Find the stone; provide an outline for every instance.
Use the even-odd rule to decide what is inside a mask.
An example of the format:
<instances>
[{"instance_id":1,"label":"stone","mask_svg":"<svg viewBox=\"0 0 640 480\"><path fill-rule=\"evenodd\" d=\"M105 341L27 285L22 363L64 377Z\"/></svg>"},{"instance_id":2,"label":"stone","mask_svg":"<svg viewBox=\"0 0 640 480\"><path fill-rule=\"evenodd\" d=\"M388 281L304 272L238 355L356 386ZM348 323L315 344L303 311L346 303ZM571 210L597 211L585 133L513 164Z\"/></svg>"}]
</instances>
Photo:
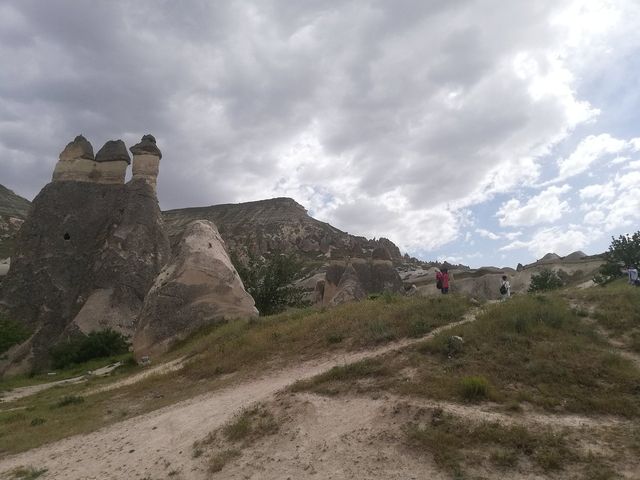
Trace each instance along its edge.
<instances>
[{"instance_id":1,"label":"stone","mask_svg":"<svg viewBox=\"0 0 640 480\"><path fill-rule=\"evenodd\" d=\"M367 294L361 284L355 269L351 264L348 264L341 275L340 280L337 286L336 291L329 302L329 305L334 306L341 304L360 300L366 298Z\"/></svg>"},{"instance_id":2,"label":"stone","mask_svg":"<svg viewBox=\"0 0 640 480\"><path fill-rule=\"evenodd\" d=\"M463 338L459 336L450 336L447 342L448 356L451 357L463 351L464 342L465 343Z\"/></svg>"},{"instance_id":3,"label":"stone","mask_svg":"<svg viewBox=\"0 0 640 480\"><path fill-rule=\"evenodd\" d=\"M119 161L123 161L127 163L127 165L131 163L131 160L129 154L123 141L119 139L120 140L108 140L97 153L94 160L98 163Z\"/></svg>"},{"instance_id":4,"label":"stone","mask_svg":"<svg viewBox=\"0 0 640 480\"><path fill-rule=\"evenodd\" d=\"M78 159L94 160L94 154L92 144L83 136L78 134L72 142L68 143L59 156L59 161L70 161Z\"/></svg>"},{"instance_id":5,"label":"stone","mask_svg":"<svg viewBox=\"0 0 640 480\"><path fill-rule=\"evenodd\" d=\"M182 339L199 328L240 318L255 317L258 313L253 299L245 290L243 284L228 255L223 240L214 224L205 220L197 220L188 225L171 260L162 270L146 296L143 308L138 320L137 332L133 342L134 351L137 356L146 355L155 355L167 350L175 341Z\"/></svg>"},{"instance_id":6,"label":"stone","mask_svg":"<svg viewBox=\"0 0 640 480\"><path fill-rule=\"evenodd\" d=\"M145 155L149 154L158 157L159 159L163 158L161 152L157 146L155 136L148 134L144 135L139 143L131 147L130 150L134 156L137 155Z\"/></svg>"}]
</instances>

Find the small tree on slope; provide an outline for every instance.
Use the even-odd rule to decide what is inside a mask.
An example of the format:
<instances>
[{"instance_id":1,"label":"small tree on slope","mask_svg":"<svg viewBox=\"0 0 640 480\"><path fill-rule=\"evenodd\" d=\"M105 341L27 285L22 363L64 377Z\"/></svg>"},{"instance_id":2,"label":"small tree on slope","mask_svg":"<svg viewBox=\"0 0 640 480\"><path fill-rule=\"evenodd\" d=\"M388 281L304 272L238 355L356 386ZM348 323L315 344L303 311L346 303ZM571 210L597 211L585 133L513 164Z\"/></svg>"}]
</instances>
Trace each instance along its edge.
<instances>
[{"instance_id":1,"label":"small tree on slope","mask_svg":"<svg viewBox=\"0 0 640 480\"><path fill-rule=\"evenodd\" d=\"M547 291L557 289L563 286L563 282L555 272L549 269L544 269L537 274L533 274L531 278L531 282L529 287L528 292L532 293L536 292Z\"/></svg>"},{"instance_id":2,"label":"small tree on slope","mask_svg":"<svg viewBox=\"0 0 640 480\"><path fill-rule=\"evenodd\" d=\"M599 274L594 279L597 283L604 284L609 282L622 275L621 268L625 266L640 266L640 230L632 234L620 235L618 238L612 237L612 241L609 247L609 251L605 255L607 262L600 267Z\"/></svg>"}]
</instances>

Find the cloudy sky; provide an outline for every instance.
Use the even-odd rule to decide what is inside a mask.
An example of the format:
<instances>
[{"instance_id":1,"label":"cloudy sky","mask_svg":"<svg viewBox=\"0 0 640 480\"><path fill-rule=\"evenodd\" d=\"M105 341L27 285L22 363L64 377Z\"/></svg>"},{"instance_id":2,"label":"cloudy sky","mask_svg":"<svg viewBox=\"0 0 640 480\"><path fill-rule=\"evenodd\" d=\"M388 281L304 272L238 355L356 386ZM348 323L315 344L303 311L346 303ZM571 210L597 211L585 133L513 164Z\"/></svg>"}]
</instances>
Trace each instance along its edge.
<instances>
[{"instance_id":1,"label":"cloudy sky","mask_svg":"<svg viewBox=\"0 0 640 480\"><path fill-rule=\"evenodd\" d=\"M550 251L566 254L579 249L591 254L606 250L611 236L640 230L640 2L633 0L490 0L234 1L0 0L0 183L30 199L48 182L59 152L77 133L85 134L97 151L106 140L121 138L131 147L144 133L154 133L163 152L158 191L162 209L246 201L279 196L293 197L314 216L353 234L388 237L410 254L425 259L445 258L475 266L527 263Z\"/></svg>"}]
</instances>

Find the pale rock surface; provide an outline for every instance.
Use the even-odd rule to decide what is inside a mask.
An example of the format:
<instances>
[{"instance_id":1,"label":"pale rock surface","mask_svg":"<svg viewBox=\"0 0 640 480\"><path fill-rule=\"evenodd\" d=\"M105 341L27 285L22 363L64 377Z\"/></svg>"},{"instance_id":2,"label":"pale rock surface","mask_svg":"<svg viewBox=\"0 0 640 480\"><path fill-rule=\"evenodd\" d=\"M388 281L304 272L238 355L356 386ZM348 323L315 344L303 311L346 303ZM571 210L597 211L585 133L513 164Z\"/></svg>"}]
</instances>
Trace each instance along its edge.
<instances>
[{"instance_id":1,"label":"pale rock surface","mask_svg":"<svg viewBox=\"0 0 640 480\"><path fill-rule=\"evenodd\" d=\"M149 134L143 136L139 143L130 148L133 155L133 160L132 173L134 179L142 179L151 185L154 189L156 188L157 178L159 171L159 163L162 156L161 152L157 146L155 137Z\"/></svg>"},{"instance_id":2,"label":"pale rock surface","mask_svg":"<svg viewBox=\"0 0 640 480\"><path fill-rule=\"evenodd\" d=\"M108 140L105 144L98 152L95 157L95 169L89 174L89 178L97 183L107 183L124 184L127 169L131 161L125 145L122 140Z\"/></svg>"},{"instance_id":3,"label":"pale rock surface","mask_svg":"<svg viewBox=\"0 0 640 480\"><path fill-rule=\"evenodd\" d=\"M355 268L350 264L348 264L341 275L339 283L337 284L335 293L330 300L329 305L333 306L341 304L360 300L366 297L366 293L360 282Z\"/></svg>"},{"instance_id":4,"label":"pale rock surface","mask_svg":"<svg viewBox=\"0 0 640 480\"><path fill-rule=\"evenodd\" d=\"M92 145L84 136L78 135L73 141L67 144L65 148L60 154L52 176L52 181L76 181L91 182L90 175L96 167Z\"/></svg>"},{"instance_id":5,"label":"pale rock surface","mask_svg":"<svg viewBox=\"0 0 640 480\"><path fill-rule=\"evenodd\" d=\"M245 290L243 284L228 255L223 240L214 224L205 220L193 221L187 228L172 259L161 271L146 297L143 309L139 317L138 329L134 339L134 350L137 356L157 354L165 350L175 341L183 338L200 327L239 318L246 318L258 315L253 299Z\"/></svg>"}]
</instances>

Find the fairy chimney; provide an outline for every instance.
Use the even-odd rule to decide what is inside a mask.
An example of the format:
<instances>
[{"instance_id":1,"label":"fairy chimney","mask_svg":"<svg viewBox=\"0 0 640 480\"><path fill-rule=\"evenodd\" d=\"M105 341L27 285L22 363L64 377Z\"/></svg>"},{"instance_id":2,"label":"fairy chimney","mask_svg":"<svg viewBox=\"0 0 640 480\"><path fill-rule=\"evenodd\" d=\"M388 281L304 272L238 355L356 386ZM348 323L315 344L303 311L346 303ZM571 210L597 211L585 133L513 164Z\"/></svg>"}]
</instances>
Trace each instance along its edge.
<instances>
[{"instance_id":1,"label":"fairy chimney","mask_svg":"<svg viewBox=\"0 0 640 480\"><path fill-rule=\"evenodd\" d=\"M133 155L133 165L132 169L133 179L142 178L155 189L159 170L159 163L162 156L161 152L157 146L155 136L148 134L143 136L139 143L130 148Z\"/></svg>"},{"instance_id":2,"label":"fairy chimney","mask_svg":"<svg viewBox=\"0 0 640 480\"><path fill-rule=\"evenodd\" d=\"M95 169L90 173L90 178L97 183L112 184L123 184L128 166L131 162L130 156L124 143L122 140L108 140L105 144L98 152L95 157Z\"/></svg>"},{"instance_id":3,"label":"fairy chimney","mask_svg":"<svg viewBox=\"0 0 640 480\"><path fill-rule=\"evenodd\" d=\"M78 181L91 182L90 174L95 169L95 163L93 149L91 144L83 135L78 135L72 142L68 143L64 150L60 153L58 161L53 172L52 181Z\"/></svg>"}]
</instances>

